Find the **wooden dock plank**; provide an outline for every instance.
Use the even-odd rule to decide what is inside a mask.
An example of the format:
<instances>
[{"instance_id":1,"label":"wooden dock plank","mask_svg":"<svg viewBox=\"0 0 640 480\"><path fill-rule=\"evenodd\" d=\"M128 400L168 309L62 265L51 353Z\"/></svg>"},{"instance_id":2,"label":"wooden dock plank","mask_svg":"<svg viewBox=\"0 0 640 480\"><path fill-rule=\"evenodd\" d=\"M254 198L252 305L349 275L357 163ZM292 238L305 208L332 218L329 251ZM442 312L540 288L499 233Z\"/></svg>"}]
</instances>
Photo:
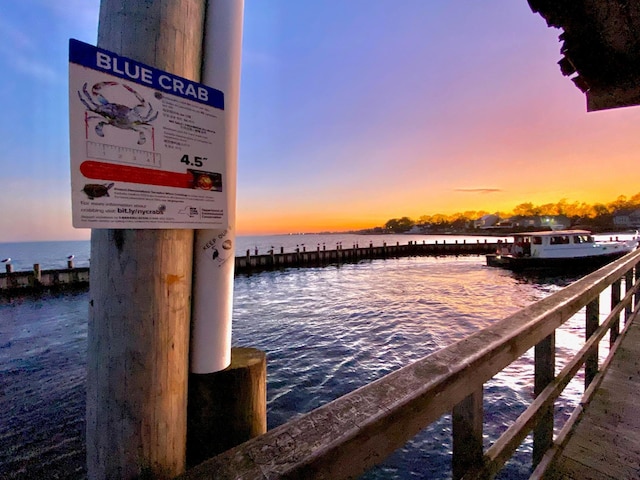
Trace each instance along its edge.
<instances>
[{"instance_id":1,"label":"wooden dock plank","mask_svg":"<svg viewBox=\"0 0 640 480\"><path fill-rule=\"evenodd\" d=\"M589 430L589 435L579 435L566 450L564 456L587 465L591 468L610 474L615 474L616 477L636 476L640 463L638 459L638 451L623 443L617 432L595 430L592 425L584 424Z\"/></svg>"},{"instance_id":2,"label":"wooden dock plank","mask_svg":"<svg viewBox=\"0 0 640 480\"><path fill-rule=\"evenodd\" d=\"M598 470L592 468L568 458L562 458L560 463L556 466L560 467L545 477L546 480L621 480L621 478L616 476L612 476Z\"/></svg>"},{"instance_id":3,"label":"wooden dock plank","mask_svg":"<svg viewBox=\"0 0 640 480\"><path fill-rule=\"evenodd\" d=\"M629 327L600 386L587 406L583 417L574 428L565 449L544 475L546 480L621 479L640 479L640 402L636 399L640 398L640 321L634 319Z\"/></svg>"}]
</instances>

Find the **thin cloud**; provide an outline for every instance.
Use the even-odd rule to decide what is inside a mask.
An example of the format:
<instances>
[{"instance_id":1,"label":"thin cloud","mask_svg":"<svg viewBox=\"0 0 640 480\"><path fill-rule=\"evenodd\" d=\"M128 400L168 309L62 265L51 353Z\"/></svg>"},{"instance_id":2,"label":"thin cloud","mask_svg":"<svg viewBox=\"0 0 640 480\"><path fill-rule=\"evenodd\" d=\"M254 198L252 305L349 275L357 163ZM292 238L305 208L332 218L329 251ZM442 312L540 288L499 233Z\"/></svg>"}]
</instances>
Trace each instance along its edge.
<instances>
[{"instance_id":1,"label":"thin cloud","mask_svg":"<svg viewBox=\"0 0 640 480\"><path fill-rule=\"evenodd\" d=\"M38 79L48 82L56 82L59 78L58 73L52 68L37 61L23 57L14 57L14 63L17 69Z\"/></svg>"},{"instance_id":2,"label":"thin cloud","mask_svg":"<svg viewBox=\"0 0 640 480\"><path fill-rule=\"evenodd\" d=\"M59 76L54 69L34 57L38 51L36 43L28 36L21 31L4 22L0 22L0 37L6 40L0 47L0 57L4 57L7 65L11 68L40 80L50 83L58 80Z\"/></svg>"},{"instance_id":3,"label":"thin cloud","mask_svg":"<svg viewBox=\"0 0 640 480\"><path fill-rule=\"evenodd\" d=\"M453 190L459 192L472 193L476 193L487 194L500 192L504 191L502 189L494 188L458 188Z\"/></svg>"},{"instance_id":4,"label":"thin cloud","mask_svg":"<svg viewBox=\"0 0 640 480\"><path fill-rule=\"evenodd\" d=\"M18 71L42 81L49 83L57 82L61 77L54 69L47 65L32 57L27 53L23 52L13 51L7 48L0 48L0 56L5 58L5 60L10 67Z\"/></svg>"},{"instance_id":5,"label":"thin cloud","mask_svg":"<svg viewBox=\"0 0 640 480\"><path fill-rule=\"evenodd\" d=\"M10 24L0 19L0 37L3 41L2 43L6 45L11 45L11 49L28 49L35 48L36 44L34 40L22 30L13 26Z\"/></svg>"},{"instance_id":6,"label":"thin cloud","mask_svg":"<svg viewBox=\"0 0 640 480\"><path fill-rule=\"evenodd\" d=\"M74 25L83 25L95 32L97 27L100 7L100 2L96 0L95 1L79 0L67 0L64 2L56 2L46 1L41 3L42 8L48 8L59 20L67 22Z\"/></svg>"}]
</instances>

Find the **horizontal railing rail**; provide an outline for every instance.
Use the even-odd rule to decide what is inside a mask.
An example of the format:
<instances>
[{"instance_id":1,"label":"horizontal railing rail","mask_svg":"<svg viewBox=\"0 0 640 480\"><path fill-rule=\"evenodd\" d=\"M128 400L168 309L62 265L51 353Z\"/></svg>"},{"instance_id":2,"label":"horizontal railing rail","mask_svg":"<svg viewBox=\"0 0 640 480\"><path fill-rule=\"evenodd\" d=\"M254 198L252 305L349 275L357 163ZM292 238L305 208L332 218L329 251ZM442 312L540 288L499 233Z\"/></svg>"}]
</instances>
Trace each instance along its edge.
<instances>
[{"instance_id":1,"label":"horizontal railing rail","mask_svg":"<svg viewBox=\"0 0 640 480\"><path fill-rule=\"evenodd\" d=\"M486 328L310 412L215 457L189 470L182 478L249 479L269 478L336 479L356 477L383 460L424 428L445 414L453 412L453 451L452 462L454 478L490 478L495 475L529 433L533 430L533 465L547 465L552 452L558 450L559 439L553 440L553 403L584 363L586 386L598 378L598 344L609 330L612 347L619 337L620 314L628 321L637 313L640 250L637 250L547 297ZM483 452L482 427L482 393L484 384L520 357L535 346L534 401L487 451ZM586 306L586 343L561 371L555 376L555 330ZM611 310L603 324L599 326L600 294L611 286ZM621 298L621 282L625 280L625 295Z\"/></svg>"}]
</instances>

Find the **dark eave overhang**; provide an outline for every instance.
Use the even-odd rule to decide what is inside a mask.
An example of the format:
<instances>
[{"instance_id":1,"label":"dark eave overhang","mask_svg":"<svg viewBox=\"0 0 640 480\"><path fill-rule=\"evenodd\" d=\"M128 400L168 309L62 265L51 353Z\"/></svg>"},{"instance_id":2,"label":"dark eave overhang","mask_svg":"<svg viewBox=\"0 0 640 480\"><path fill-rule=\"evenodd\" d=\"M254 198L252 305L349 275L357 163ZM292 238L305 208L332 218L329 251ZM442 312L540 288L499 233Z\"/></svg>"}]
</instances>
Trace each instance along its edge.
<instances>
[{"instance_id":1,"label":"dark eave overhang","mask_svg":"<svg viewBox=\"0 0 640 480\"><path fill-rule=\"evenodd\" d=\"M556 27L563 30L559 37L562 42L561 53L563 57L558 63L563 74L570 77L577 87L586 94L588 111L592 111L640 104L640 0L528 0L531 9L542 16L550 27Z\"/></svg>"}]
</instances>

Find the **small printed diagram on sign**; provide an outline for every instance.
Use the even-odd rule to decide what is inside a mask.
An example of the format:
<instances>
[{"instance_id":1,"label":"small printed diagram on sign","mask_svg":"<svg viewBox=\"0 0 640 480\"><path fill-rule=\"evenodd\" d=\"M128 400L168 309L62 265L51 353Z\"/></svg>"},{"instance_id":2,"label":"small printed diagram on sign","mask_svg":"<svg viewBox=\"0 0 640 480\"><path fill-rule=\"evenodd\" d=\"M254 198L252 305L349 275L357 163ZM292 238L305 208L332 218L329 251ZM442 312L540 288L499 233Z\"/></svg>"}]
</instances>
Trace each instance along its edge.
<instances>
[{"instance_id":1,"label":"small printed diagram on sign","mask_svg":"<svg viewBox=\"0 0 640 480\"><path fill-rule=\"evenodd\" d=\"M140 93L130 86L124 83L113 81L102 81L94 84L89 91L88 83L84 83L82 89L78 91L78 97L87 110L85 119L88 137L91 130L100 138L117 136L117 141L109 141L110 144L122 144L123 137L122 132L131 131L137 133L136 138L137 145L145 145L148 141L147 135L151 132L151 143L153 143L153 128L152 123L158 116L158 111Z\"/></svg>"},{"instance_id":2,"label":"small printed diagram on sign","mask_svg":"<svg viewBox=\"0 0 640 480\"><path fill-rule=\"evenodd\" d=\"M86 184L82 190L85 193L89 200L93 200L96 198L105 197L103 196L109 197L109 191L114 185L114 183L109 183L107 184Z\"/></svg>"},{"instance_id":3,"label":"small printed diagram on sign","mask_svg":"<svg viewBox=\"0 0 640 480\"><path fill-rule=\"evenodd\" d=\"M188 169L188 171L193 177L193 184L192 188L203 190L222 192L222 176L220 173L203 171L200 170Z\"/></svg>"}]
</instances>

